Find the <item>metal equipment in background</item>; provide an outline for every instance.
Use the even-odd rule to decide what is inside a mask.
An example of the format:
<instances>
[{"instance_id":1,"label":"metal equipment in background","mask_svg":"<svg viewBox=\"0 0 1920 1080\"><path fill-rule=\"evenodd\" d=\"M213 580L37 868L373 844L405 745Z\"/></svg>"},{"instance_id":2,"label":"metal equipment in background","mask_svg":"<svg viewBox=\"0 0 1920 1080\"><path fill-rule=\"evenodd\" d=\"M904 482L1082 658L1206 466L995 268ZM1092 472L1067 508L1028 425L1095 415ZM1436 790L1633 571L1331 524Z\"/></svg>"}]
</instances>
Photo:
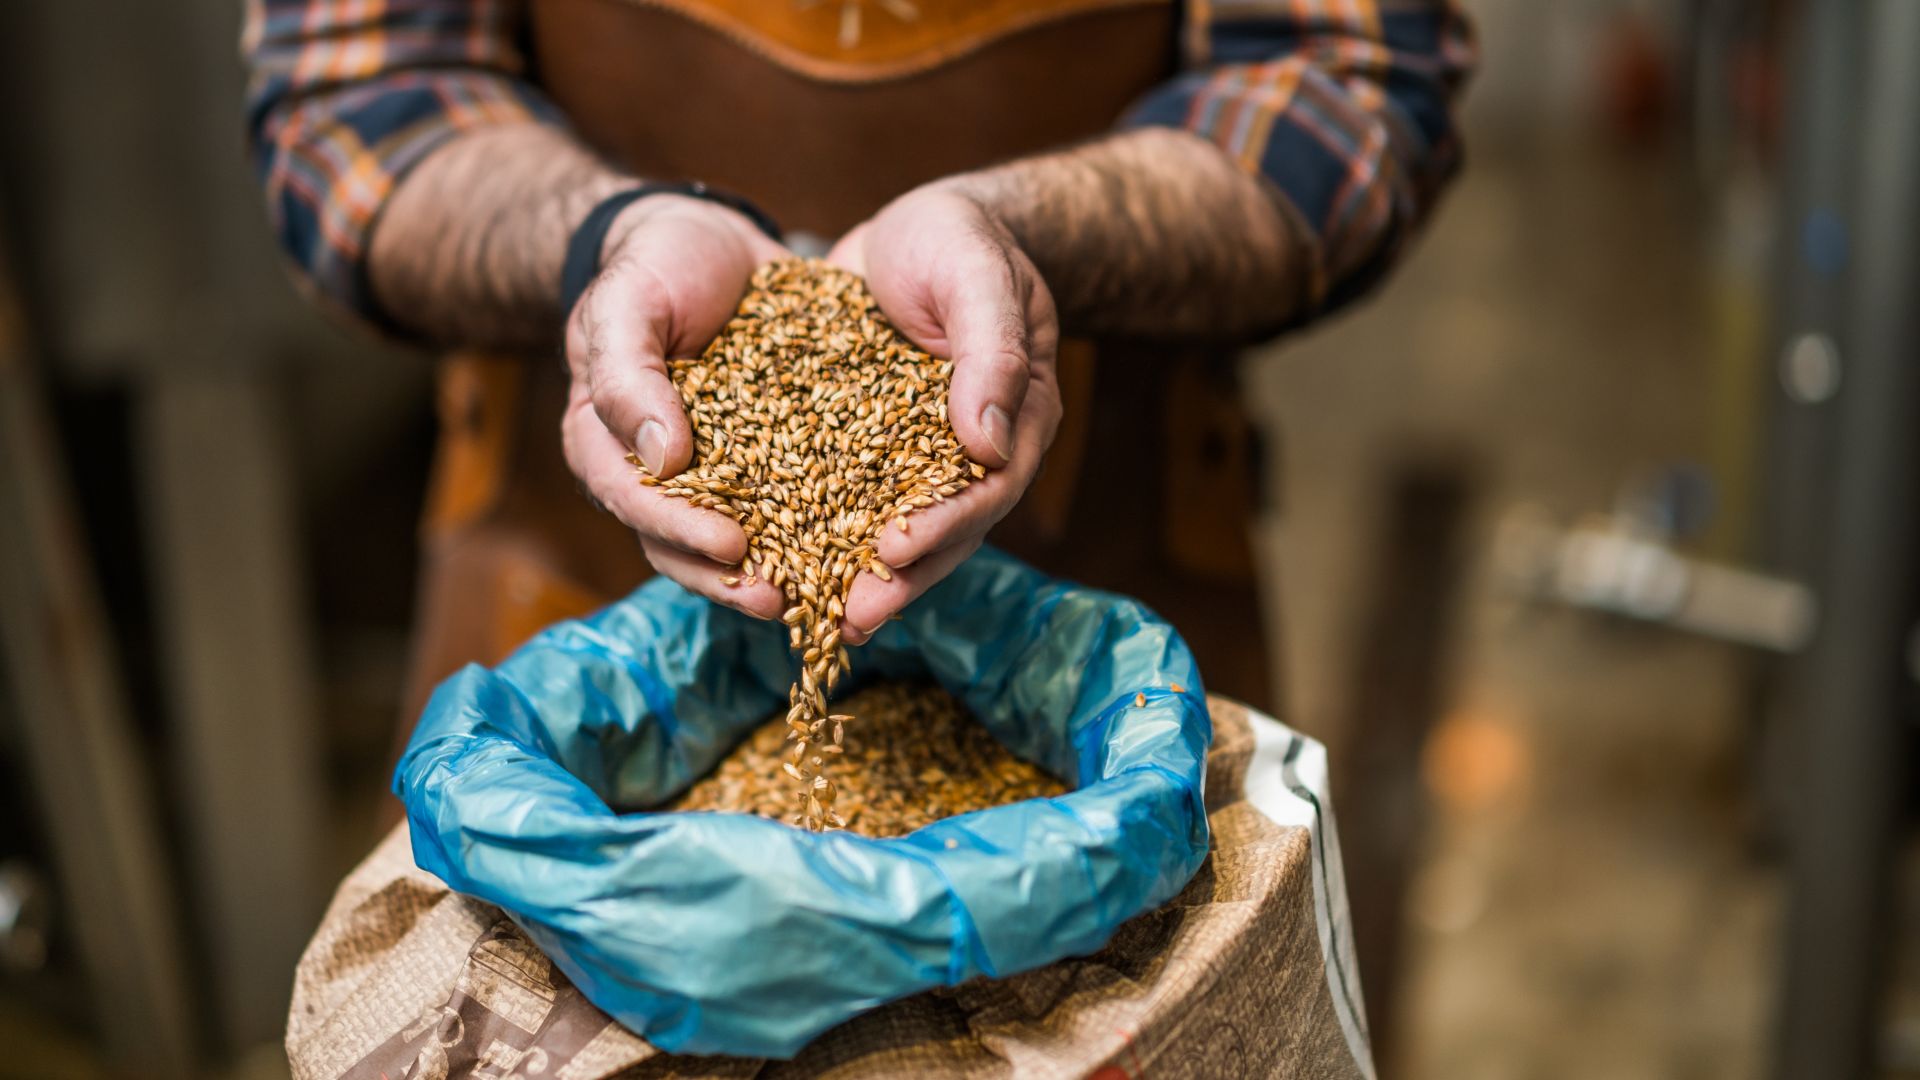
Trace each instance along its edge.
<instances>
[{"instance_id":1,"label":"metal equipment in background","mask_svg":"<svg viewBox=\"0 0 1920 1080\"><path fill-rule=\"evenodd\" d=\"M1788 130L1774 158L1783 169L1773 299L1758 567L1708 562L1679 551L1670 521L1631 498L1611 515L1566 527L1522 511L1503 521L1496 564L1506 581L1530 596L1758 648L1775 657L1762 673L1763 796L1784 857L1788 895L1774 1073L1781 1080L1868 1075L1880 1068L1894 864L1903 830L1902 794L1911 780L1916 641L1920 641L1920 468L1920 130L1911 117L1920 93L1920 4L1879 0L1866 4L1797 4L1789 30Z\"/></svg>"},{"instance_id":2,"label":"metal equipment in background","mask_svg":"<svg viewBox=\"0 0 1920 1080\"><path fill-rule=\"evenodd\" d=\"M1787 169L1775 343L1782 376L1773 395L1772 486L1766 538L1771 569L1809 584L1820 605L1819 625L1806 651L1778 672L1779 731L1786 744L1768 784L1798 809L1785 823L1789 900L1775 1076L1785 1079L1867 1075L1877 1068L1876 1053L1884 1020L1892 870L1901 833L1902 793L1911 776L1913 678L1907 658L1916 620L1916 495L1920 495L1920 364L1920 130L1912 109L1920 97L1920 6L1903 0L1876 0L1865 4L1801 4L1797 62L1787 95L1795 112L1781 158Z\"/></svg>"},{"instance_id":3,"label":"metal equipment in background","mask_svg":"<svg viewBox=\"0 0 1920 1080\"><path fill-rule=\"evenodd\" d=\"M1540 508L1522 505L1505 512L1497 527L1492 557L1495 576L1503 587L1533 601L1564 605L1780 654L1794 654L1807 647L1816 629L1817 606L1812 590L1800 582L1692 554L1681 546L1705 521L1700 506L1708 501L1706 481L1690 468L1663 469L1625 488L1614 512L1562 526Z\"/></svg>"},{"instance_id":4,"label":"metal equipment in background","mask_svg":"<svg viewBox=\"0 0 1920 1080\"><path fill-rule=\"evenodd\" d=\"M1881 1069L1894 868L1903 831L1903 794L1912 780L1920 632L1920 364L1920 133L1911 108L1920 98L1920 5L1897 0L1787 6L1787 131L1771 158L1781 172L1767 375L1758 561L1753 568L1706 560L1681 550L1682 532L1641 485L1610 514L1566 525L1523 507L1501 521L1494 570L1507 585L1532 598L1761 649L1761 797L1784 860L1788 898L1773 1071L1780 1080L1870 1075Z\"/></svg>"}]
</instances>

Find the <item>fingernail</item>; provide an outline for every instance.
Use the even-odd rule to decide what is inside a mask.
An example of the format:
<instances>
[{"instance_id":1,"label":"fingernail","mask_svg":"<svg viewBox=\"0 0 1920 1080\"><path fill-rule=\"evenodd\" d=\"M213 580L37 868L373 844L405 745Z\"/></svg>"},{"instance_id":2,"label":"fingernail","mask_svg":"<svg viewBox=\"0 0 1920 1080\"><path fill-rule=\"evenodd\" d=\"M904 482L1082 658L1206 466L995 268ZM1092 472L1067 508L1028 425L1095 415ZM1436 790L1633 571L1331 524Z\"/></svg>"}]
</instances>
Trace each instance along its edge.
<instances>
[{"instance_id":1,"label":"fingernail","mask_svg":"<svg viewBox=\"0 0 1920 1080\"><path fill-rule=\"evenodd\" d=\"M1011 428L1010 419L1006 411L999 406L990 404L983 409L980 418L980 423L986 437L1003 461L1011 461Z\"/></svg>"},{"instance_id":2,"label":"fingernail","mask_svg":"<svg viewBox=\"0 0 1920 1080\"><path fill-rule=\"evenodd\" d=\"M664 427L659 421L649 419L639 427L635 442L635 449L647 471L655 476L659 476L664 466L666 435Z\"/></svg>"}]
</instances>

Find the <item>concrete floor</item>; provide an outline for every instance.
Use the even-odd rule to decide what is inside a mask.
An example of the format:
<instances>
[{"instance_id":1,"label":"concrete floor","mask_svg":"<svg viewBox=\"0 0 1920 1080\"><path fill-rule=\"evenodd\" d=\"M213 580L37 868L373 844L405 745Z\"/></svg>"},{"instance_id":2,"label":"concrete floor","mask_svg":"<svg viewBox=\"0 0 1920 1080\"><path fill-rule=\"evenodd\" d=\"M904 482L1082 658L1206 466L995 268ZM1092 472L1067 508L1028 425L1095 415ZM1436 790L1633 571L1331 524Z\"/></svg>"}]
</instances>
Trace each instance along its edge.
<instances>
[{"instance_id":1,"label":"concrete floor","mask_svg":"<svg viewBox=\"0 0 1920 1080\"><path fill-rule=\"evenodd\" d=\"M1503 595L1483 563L1465 598L1452 706L1426 760L1433 809L1408 911L1408 967L1399 986L1400 1050L1383 1074L1404 1077L1748 1077L1763 1072L1781 899L1776 877L1753 855L1748 722L1738 701L1744 657L1727 647L1572 612L1534 609ZM1268 529L1284 614L1287 693L1297 723L1340 747L1344 653L1353 643L1357 596L1382 467L1404 455L1444 450L1480 463L1479 551L1501 513L1528 504L1564 520L1608 510L1620 486L1653 465L1709 461L1728 419L1716 406L1701 207L1671 160L1576 145L1489 147L1484 141L1428 237L1379 299L1351 317L1249 363L1249 392L1281 432L1273 471L1284 478L1285 513Z\"/></svg>"}]
</instances>

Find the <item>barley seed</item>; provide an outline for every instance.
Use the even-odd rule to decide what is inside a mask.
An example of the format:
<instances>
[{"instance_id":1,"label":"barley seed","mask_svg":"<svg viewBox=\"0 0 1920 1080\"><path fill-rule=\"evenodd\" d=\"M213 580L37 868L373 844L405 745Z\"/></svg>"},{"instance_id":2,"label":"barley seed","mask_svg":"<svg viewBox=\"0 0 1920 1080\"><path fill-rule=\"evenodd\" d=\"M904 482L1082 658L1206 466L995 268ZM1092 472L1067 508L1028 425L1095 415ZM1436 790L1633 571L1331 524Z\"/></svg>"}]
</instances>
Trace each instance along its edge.
<instances>
[{"instance_id":1,"label":"barley seed","mask_svg":"<svg viewBox=\"0 0 1920 1080\"><path fill-rule=\"evenodd\" d=\"M874 542L890 521L905 532L907 515L957 493L986 470L967 458L946 416L953 364L920 351L888 324L860 277L815 259L772 262L758 271L734 316L700 357L668 364L693 430L691 465L671 478L654 477L634 458L642 483L725 514L743 527L749 546L738 572L720 578L724 585L763 579L783 590L790 647L802 658L780 729L796 747L769 775L785 775L798 785L789 800L793 822L815 830L846 825L847 793L830 779L822 757L807 754L812 747L840 754L847 714L828 716L827 699L844 674L849 657L840 637L846 594L863 570L889 582L893 571L875 557Z\"/></svg>"},{"instance_id":2,"label":"barley seed","mask_svg":"<svg viewBox=\"0 0 1920 1080\"><path fill-rule=\"evenodd\" d=\"M816 773L816 800L845 819L847 830L874 837L900 836L946 817L1026 799L1056 797L1068 789L1050 774L1010 753L947 692L936 687L891 683L867 688L847 699L847 707L862 717L861 738L838 760L833 781ZM807 801L808 789L796 794L785 777L791 751L784 714L775 714L706 776L664 809L753 813L778 820L791 816L793 806Z\"/></svg>"}]
</instances>

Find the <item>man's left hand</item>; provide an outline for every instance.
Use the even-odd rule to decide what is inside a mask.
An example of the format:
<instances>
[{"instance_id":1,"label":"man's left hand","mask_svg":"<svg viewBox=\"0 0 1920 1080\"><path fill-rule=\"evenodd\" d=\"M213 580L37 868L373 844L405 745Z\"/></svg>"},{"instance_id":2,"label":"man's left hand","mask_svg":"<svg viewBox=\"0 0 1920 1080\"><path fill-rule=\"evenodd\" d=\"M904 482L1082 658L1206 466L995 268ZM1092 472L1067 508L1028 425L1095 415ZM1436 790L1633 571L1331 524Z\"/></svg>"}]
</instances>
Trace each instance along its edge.
<instances>
[{"instance_id":1,"label":"man's left hand","mask_svg":"<svg viewBox=\"0 0 1920 1080\"><path fill-rule=\"evenodd\" d=\"M967 192L964 179L925 186L899 198L838 242L828 260L863 275L889 321L922 349L955 362L948 414L968 455L991 470L957 494L909 516L909 532L887 528L876 542L876 554L894 571L890 582L862 573L847 600L844 638L851 643L862 643L891 616L953 570L981 545L989 528L1009 513L1033 480L1060 422L1062 407L1055 366L1059 329L1053 298L1034 265L984 203Z\"/></svg>"}]
</instances>

